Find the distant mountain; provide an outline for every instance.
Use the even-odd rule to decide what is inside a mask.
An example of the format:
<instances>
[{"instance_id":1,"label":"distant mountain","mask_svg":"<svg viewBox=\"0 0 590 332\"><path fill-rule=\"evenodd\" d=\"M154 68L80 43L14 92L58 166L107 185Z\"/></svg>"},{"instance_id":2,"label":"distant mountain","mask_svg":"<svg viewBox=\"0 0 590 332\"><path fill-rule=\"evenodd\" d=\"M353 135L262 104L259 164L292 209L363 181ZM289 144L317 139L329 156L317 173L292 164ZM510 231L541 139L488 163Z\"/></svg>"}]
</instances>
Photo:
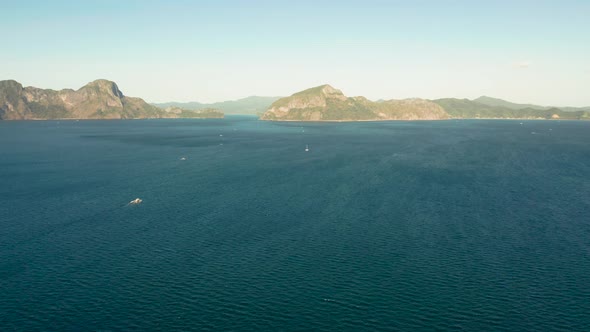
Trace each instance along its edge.
<instances>
[{"instance_id":1,"label":"distant mountain","mask_svg":"<svg viewBox=\"0 0 590 332\"><path fill-rule=\"evenodd\" d=\"M127 119L150 118L165 118L188 117L190 113L184 112L177 113L167 111L146 103L143 99L124 96L115 82L101 79L89 83L78 90L66 89L57 91L48 89L41 89L33 87L24 87L19 83L13 80L0 81L0 120L36 120L59 119ZM208 112L194 113L195 117L204 117Z\"/></svg>"},{"instance_id":2,"label":"distant mountain","mask_svg":"<svg viewBox=\"0 0 590 332\"><path fill-rule=\"evenodd\" d=\"M500 99L486 96L482 96L478 98L473 100L475 102L486 105L491 106L503 107L511 109L523 109L528 108L532 109L545 110L552 108L548 107L530 104L520 104L514 103Z\"/></svg>"},{"instance_id":3,"label":"distant mountain","mask_svg":"<svg viewBox=\"0 0 590 332\"><path fill-rule=\"evenodd\" d=\"M450 98L433 100L415 99L371 101L363 97L347 97L340 91L328 85L324 85L305 90L284 98L274 97L249 97L233 101L205 104L196 102L186 103L171 103L155 104L164 108L146 103L143 99L125 96L114 82L102 79L91 82L77 90L68 89L56 90L25 87L13 80L0 81L0 120L90 119L188 118L222 118L225 114L245 114L260 115L261 120L288 121L368 121L391 120L437 120L453 118L550 119L590 120L590 107L579 108L567 107L559 108L525 104L518 104L495 98L482 96L474 100Z\"/></svg>"},{"instance_id":4,"label":"distant mountain","mask_svg":"<svg viewBox=\"0 0 590 332\"><path fill-rule=\"evenodd\" d=\"M531 104L522 104L514 103L504 100L496 98L483 96L473 100L473 101L490 106L498 106L513 109L527 109L527 108L539 110L548 110L553 108L557 108L563 111L571 112L580 111L590 111L590 107L560 107L542 106Z\"/></svg>"},{"instance_id":5,"label":"distant mountain","mask_svg":"<svg viewBox=\"0 0 590 332\"><path fill-rule=\"evenodd\" d=\"M558 107L561 109L565 111L571 112L574 111L579 111L590 112L590 107Z\"/></svg>"},{"instance_id":6,"label":"distant mountain","mask_svg":"<svg viewBox=\"0 0 590 332\"><path fill-rule=\"evenodd\" d=\"M261 120L282 121L369 121L392 120L436 120L449 118L442 107L430 101L419 99L393 100L374 102L362 97L347 97L340 91L328 85L323 85L296 93L289 97L282 98L273 103L267 111L261 116Z\"/></svg>"},{"instance_id":7,"label":"distant mountain","mask_svg":"<svg viewBox=\"0 0 590 332\"><path fill-rule=\"evenodd\" d=\"M162 108L166 108L171 107L180 108L188 110L195 110L202 109L208 107L206 106L208 105L197 102L169 102L165 103L151 103L151 105Z\"/></svg>"},{"instance_id":8,"label":"distant mountain","mask_svg":"<svg viewBox=\"0 0 590 332\"><path fill-rule=\"evenodd\" d=\"M527 107L519 109L498 105L489 105L476 101L481 98L474 100L450 98L433 100L433 102L439 105L453 118L464 118L468 119L487 118L512 119L569 119L573 120L590 119L590 112L580 111L567 111L557 108L546 108L542 109Z\"/></svg>"},{"instance_id":9,"label":"distant mountain","mask_svg":"<svg viewBox=\"0 0 590 332\"><path fill-rule=\"evenodd\" d=\"M177 107L168 107L164 109L164 113L160 118L224 118L224 114L221 110L211 108L207 108L196 110L189 110Z\"/></svg>"},{"instance_id":10,"label":"distant mountain","mask_svg":"<svg viewBox=\"0 0 590 332\"><path fill-rule=\"evenodd\" d=\"M227 114L233 114L256 115L266 111L271 104L280 98L279 97L250 96L242 99L205 104L206 103L190 102L183 103L179 102L159 103L153 103L153 105L160 107L178 107L189 110L195 110L205 108L212 108L220 110Z\"/></svg>"}]
</instances>

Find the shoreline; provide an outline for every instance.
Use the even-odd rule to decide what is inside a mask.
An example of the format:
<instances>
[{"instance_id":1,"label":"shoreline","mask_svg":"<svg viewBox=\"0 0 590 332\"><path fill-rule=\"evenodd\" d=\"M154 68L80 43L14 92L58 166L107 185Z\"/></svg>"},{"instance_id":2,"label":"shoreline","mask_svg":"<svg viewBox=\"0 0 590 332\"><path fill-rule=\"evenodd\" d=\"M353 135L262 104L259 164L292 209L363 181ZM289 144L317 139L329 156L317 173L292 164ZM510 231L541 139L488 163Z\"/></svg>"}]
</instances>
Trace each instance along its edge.
<instances>
[{"instance_id":1,"label":"shoreline","mask_svg":"<svg viewBox=\"0 0 590 332\"><path fill-rule=\"evenodd\" d=\"M424 122L462 120L487 120L524 121L590 121L590 119L555 119L533 118L459 118L437 119L395 119L379 120L375 119L371 120L270 120L257 118L257 121L272 122L297 122L320 123L340 123L363 122ZM254 115L227 115L229 116L210 118L107 118L103 119L87 118L67 118L45 119L8 119L4 120L0 119L0 122L48 121L118 121L141 120L220 120L227 119L227 117L240 116L257 117Z\"/></svg>"},{"instance_id":2,"label":"shoreline","mask_svg":"<svg viewBox=\"0 0 590 332\"><path fill-rule=\"evenodd\" d=\"M140 120L206 120L219 119L223 119L226 117L221 117L217 118L106 118L102 119L92 118L66 118L44 119L8 119L4 120L0 119L0 123L3 122L28 121L117 121Z\"/></svg>"},{"instance_id":3,"label":"shoreline","mask_svg":"<svg viewBox=\"0 0 590 332\"><path fill-rule=\"evenodd\" d=\"M274 122L301 122L324 123L331 123L354 122L412 122L441 121L464 120L498 120L515 121L519 120L521 121L525 120L530 121L590 121L590 119L554 119L532 118L451 118L447 119L411 119L407 120L403 119L379 120L266 120L258 119L259 121Z\"/></svg>"}]
</instances>

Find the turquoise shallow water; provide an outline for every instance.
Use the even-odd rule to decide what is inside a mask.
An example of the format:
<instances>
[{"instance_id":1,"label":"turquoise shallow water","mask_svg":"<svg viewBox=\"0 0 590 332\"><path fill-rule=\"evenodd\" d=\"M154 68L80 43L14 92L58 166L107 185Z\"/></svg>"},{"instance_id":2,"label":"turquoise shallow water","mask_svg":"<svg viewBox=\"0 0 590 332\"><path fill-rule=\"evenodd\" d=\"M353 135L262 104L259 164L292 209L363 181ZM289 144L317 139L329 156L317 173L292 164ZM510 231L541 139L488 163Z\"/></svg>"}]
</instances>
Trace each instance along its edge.
<instances>
[{"instance_id":1,"label":"turquoise shallow water","mask_svg":"<svg viewBox=\"0 0 590 332\"><path fill-rule=\"evenodd\" d=\"M542 121L470 121L352 123L268 123L249 117L232 117L222 120L176 120L0 122L0 331L162 330L329 331L393 330L423 331L590 331L590 122ZM140 206L125 206L136 196L144 200Z\"/></svg>"}]
</instances>

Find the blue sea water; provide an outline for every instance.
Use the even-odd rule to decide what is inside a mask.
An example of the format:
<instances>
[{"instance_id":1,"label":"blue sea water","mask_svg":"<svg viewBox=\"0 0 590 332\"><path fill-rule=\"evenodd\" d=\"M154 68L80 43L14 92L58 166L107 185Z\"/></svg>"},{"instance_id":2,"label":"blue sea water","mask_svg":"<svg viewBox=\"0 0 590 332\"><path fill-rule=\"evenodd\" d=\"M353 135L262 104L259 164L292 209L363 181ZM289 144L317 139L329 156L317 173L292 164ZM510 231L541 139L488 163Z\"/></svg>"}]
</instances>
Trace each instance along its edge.
<instances>
[{"instance_id":1,"label":"blue sea water","mask_svg":"<svg viewBox=\"0 0 590 332\"><path fill-rule=\"evenodd\" d=\"M0 122L0 331L166 330L223 331L421 331L590 331L590 122L461 120L430 122L288 123L261 122L252 117L230 117L220 120L53 121L32 122ZM126 205L135 197L144 200L139 206Z\"/></svg>"}]
</instances>

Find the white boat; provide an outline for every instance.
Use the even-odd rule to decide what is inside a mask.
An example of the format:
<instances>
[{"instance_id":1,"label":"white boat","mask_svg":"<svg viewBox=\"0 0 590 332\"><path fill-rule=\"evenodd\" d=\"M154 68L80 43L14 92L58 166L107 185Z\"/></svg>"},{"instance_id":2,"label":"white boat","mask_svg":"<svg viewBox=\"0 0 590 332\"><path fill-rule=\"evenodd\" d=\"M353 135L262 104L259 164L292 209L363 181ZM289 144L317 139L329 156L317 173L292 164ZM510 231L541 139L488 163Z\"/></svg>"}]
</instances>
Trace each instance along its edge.
<instances>
[{"instance_id":1,"label":"white boat","mask_svg":"<svg viewBox=\"0 0 590 332\"><path fill-rule=\"evenodd\" d=\"M128 203L130 205L136 205L142 203L142 200L139 198L137 198L133 200Z\"/></svg>"},{"instance_id":2,"label":"white boat","mask_svg":"<svg viewBox=\"0 0 590 332\"><path fill-rule=\"evenodd\" d=\"M305 150L307 153L309 150L309 148L307 144Z\"/></svg>"}]
</instances>

